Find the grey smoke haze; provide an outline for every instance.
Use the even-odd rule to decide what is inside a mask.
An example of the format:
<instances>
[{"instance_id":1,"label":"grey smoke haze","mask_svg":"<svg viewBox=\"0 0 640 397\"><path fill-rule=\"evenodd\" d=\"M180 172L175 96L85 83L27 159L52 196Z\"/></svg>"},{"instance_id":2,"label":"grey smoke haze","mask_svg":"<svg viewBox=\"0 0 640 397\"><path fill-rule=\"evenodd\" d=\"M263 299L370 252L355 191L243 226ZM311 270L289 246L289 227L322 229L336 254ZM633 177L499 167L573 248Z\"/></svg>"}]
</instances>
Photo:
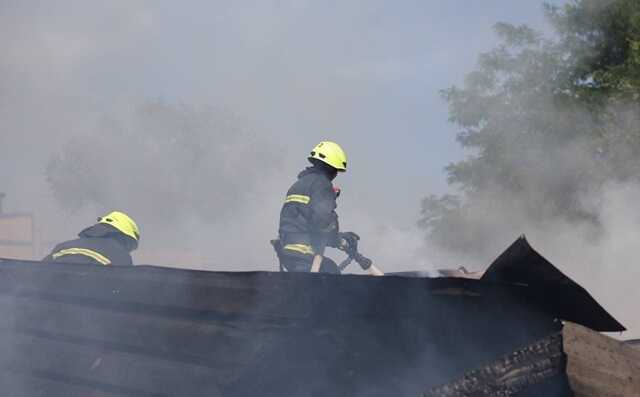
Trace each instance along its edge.
<instances>
[{"instance_id":1,"label":"grey smoke haze","mask_svg":"<svg viewBox=\"0 0 640 397\"><path fill-rule=\"evenodd\" d=\"M40 2L4 1L0 7L2 57L0 61L0 148L2 189L8 192L7 208L36 212L44 238L54 240L68 237L111 204L132 208L154 208L143 188L139 193L131 182L116 185L125 189L109 196L96 208L85 207L80 213L61 212L43 175L52 155L63 153L70 141L95 151L110 181L94 181L101 189L129 174L152 182L163 165L140 167L140 158L114 136L101 136L97 129L105 117L127 124L136 108L157 99L196 108L209 105L232 113L255 139L247 143L248 152L235 145L229 159L260 149L279 160L266 164L249 155L242 159L243 167L261 169L261 177L245 181L234 192L246 206L239 209L222 200L215 209L220 188L229 187L228 174L196 170L187 178L203 177L200 195L210 194L212 216L186 216L181 224L165 222L169 214L135 215L146 236L143 247L156 249L167 241L176 226L175 239L228 268L272 268L274 259L266 240L274 235L281 195L305 164L304 155L320 138L340 140L350 155L351 171L337 180L344 193L340 203L343 225L363 233L364 246L372 256L389 252L378 259L398 267L412 256L421 237L411 233L422 193L445 189L441 167L460 154L446 121L446 109L436 91L454 81L474 62L475 54L493 43L491 23L504 18L541 25L540 5L510 6L504 0L473 6L459 1L444 5L433 2L307 2L303 1L195 2L180 6L172 2ZM210 247L223 237L226 241L212 257ZM175 203L181 214L188 201Z\"/></svg>"},{"instance_id":2,"label":"grey smoke haze","mask_svg":"<svg viewBox=\"0 0 640 397\"><path fill-rule=\"evenodd\" d=\"M546 30L539 2L487 1L325 2L299 1L135 2L40 2L0 0L0 190L8 192L6 209L35 212L43 236L54 241L69 238L99 213L114 206L130 209L143 228L143 249L161 254L166 246L189 249L205 269L275 269L275 259L267 240L275 235L281 196L305 163L305 154L319 139L335 139L344 145L350 155L350 171L335 181L343 190L339 210L343 227L361 233L363 251L388 270L454 266L457 259L431 250L414 226L422 195L447 190L442 166L465 155L454 141L455 127L447 123L447 109L437 91L459 81L473 66L478 53L492 47L496 40L490 27L497 21L526 24ZM631 279L633 242L637 240L637 217L624 212L639 194L634 187L616 185L585 200L610 215L608 233L598 245L589 246L589 232L562 223L548 228L530 227L526 218L504 231L504 244L496 244L496 254L521 233L527 233L533 245L589 290L626 323L640 330L640 324L621 302L634 292L628 281L624 287L609 287ZM103 126L106 119L124 125L125 137L152 140L167 124L135 131L133 115L141 106L159 101L178 108L203 109L210 105L220 115L192 141L205 153L193 170L179 164L194 164L193 151L167 146L157 153L175 153L165 162L152 152L138 153L133 149L149 147L139 142L128 145ZM44 175L47 164L73 142L103 166L108 180L94 181L100 188L115 187L104 200L72 213L58 205ZM480 267L488 258L464 258L465 264ZM166 207L168 197L175 201L175 213ZM162 194L174 194L150 201L151 193ZM233 120L231 129L218 123L229 118ZM167 185L158 186L161 175L167 174ZM158 264L172 265L159 254ZM227 150L220 147L218 139L228 143ZM190 181L181 187L181 175ZM600 267L605 258L611 267Z\"/></svg>"}]
</instances>

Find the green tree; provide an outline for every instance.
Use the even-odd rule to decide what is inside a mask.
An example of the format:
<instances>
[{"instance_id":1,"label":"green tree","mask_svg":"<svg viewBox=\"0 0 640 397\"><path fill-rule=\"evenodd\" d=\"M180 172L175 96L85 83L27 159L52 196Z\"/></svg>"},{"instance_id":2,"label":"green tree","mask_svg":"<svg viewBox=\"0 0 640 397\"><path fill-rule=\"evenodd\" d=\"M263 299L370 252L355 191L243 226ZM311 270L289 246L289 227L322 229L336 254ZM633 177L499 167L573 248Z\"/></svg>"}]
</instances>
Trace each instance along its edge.
<instances>
[{"instance_id":1,"label":"green tree","mask_svg":"<svg viewBox=\"0 0 640 397\"><path fill-rule=\"evenodd\" d=\"M545 222L557 219L590 225L596 234L599 224L597 206L584 200L607 181L632 179L640 175L640 141L637 100L640 94L639 65L640 3L635 0L578 0L561 8L545 5L545 11L557 34L556 40L547 39L528 27L499 23L494 26L501 43L491 51L480 55L477 68L467 75L462 87L451 87L441 93L449 105L450 121L461 128L457 138L470 155L464 160L446 167L449 183L460 190L459 196L429 196L423 200L421 223L435 242L452 251L483 256L491 255L513 233L518 233L531 226L544 228Z\"/></svg>"},{"instance_id":2,"label":"green tree","mask_svg":"<svg viewBox=\"0 0 640 397\"><path fill-rule=\"evenodd\" d=\"M574 86L582 90L581 94L592 94L599 98L603 93L613 97L636 100L640 98L640 3L635 0L580 0L572 3L562 8L546 5L545 8L548 16L560 38L559 44L570 65Z\"/></svg>"}]
</instances>

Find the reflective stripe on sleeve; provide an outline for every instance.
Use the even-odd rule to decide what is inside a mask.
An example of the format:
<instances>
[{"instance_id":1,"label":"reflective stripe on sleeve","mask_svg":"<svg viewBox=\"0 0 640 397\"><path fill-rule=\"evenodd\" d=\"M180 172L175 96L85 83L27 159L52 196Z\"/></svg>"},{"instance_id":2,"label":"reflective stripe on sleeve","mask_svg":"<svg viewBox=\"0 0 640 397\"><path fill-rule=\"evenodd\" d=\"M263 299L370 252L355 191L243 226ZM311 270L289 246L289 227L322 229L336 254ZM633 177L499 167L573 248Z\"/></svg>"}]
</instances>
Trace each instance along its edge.
<instances>
[{"instance_id":1,"label":"reflective stripe on sleeve","mask_svg":"<svg viewBox=\"0 0 640 397\"><path fill-rule=\"evenodd\" d=\"M292 195L288 195L285 200L285 203L295 202L305 204L309 204L310 200L310 197L305 195L300 195L294 194Z\"/></svg>"},{"instance_id":2,"label":"reflective stripe on sleeve","mask_svg":"<svg viewBox=\"0 0 640 397\"><path fill-rule=\"evenodd\" d=\"M62 256L69 255L81 255L89 257L95 260L103 265L110 265L111 261L108 258L97 252L89 249L81 248L70 248L64 249L59 251L52 254L53 259L56 259Z\"/></svg>"},{"instance_id":3,"label":"reflective stripe on sleeve","mask_svg":"<svg viewBox=\"0 0 640 397\"><path fill-rule=\"evenodd\" d=\"M310 255L314 255L314 251L310 245L302 244L288 244L283 247L283 248L287 250L298 252L304 254Z\"/></svg>"}]
</instances>

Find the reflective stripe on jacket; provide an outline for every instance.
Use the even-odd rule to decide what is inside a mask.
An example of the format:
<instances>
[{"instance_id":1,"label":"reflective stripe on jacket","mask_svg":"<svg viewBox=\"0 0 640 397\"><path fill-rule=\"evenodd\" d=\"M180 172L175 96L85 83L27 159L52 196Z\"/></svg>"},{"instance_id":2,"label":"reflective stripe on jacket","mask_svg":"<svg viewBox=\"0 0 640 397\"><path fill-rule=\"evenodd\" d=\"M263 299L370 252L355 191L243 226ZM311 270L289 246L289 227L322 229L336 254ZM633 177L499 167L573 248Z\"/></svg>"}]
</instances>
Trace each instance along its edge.
<instances>
[{"instance_id":1,"label":"reflective stripe on jacket","mask_svg":"<svg viewBox=\"0 0 640 397\"><path fill-rule=\"evenodd\" d=\"M64 256L71 255L82 255L90 258L103 265L109 265L112 263L109 259L98 252L89 249L83 248L69 248L65 249L62 249L51 254L52 259L57 259Z\"/></svg>"}]
</instances>

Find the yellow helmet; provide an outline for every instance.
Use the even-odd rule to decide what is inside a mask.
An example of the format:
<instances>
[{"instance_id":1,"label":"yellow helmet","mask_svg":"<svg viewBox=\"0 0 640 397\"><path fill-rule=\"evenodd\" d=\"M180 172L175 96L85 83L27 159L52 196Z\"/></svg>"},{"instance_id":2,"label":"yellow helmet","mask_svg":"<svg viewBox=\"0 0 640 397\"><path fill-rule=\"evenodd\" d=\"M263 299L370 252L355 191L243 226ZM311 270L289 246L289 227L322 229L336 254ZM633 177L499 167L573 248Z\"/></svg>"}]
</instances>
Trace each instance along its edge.
<instances>
[{"instance_id":1,"label":"yellow helmet","mask_svg":"<svg viewBox=\"0 0 640 397\"><path fill-rule=\"evenodd\" d=\"M330 141L323 141L314 147L308 158L309 160L316 159L325 163L341 172L346 171L347 163L347 157L344 151L337 143Z\"/></svg>"},{"instance_id":2,"label":"yellow helmet","mask_svg":"<svg viewBox=\"0 0 640 397\"><path fill-rule=\"evenodd\" d=\"M118 211L113 211L106 215L98 218L98 223L108 224L112 226L124 234L132 238L137 242L139 242L140 236L139 229L135 221L126 214L122 212Z\"/></svg>"}]
</instances>

